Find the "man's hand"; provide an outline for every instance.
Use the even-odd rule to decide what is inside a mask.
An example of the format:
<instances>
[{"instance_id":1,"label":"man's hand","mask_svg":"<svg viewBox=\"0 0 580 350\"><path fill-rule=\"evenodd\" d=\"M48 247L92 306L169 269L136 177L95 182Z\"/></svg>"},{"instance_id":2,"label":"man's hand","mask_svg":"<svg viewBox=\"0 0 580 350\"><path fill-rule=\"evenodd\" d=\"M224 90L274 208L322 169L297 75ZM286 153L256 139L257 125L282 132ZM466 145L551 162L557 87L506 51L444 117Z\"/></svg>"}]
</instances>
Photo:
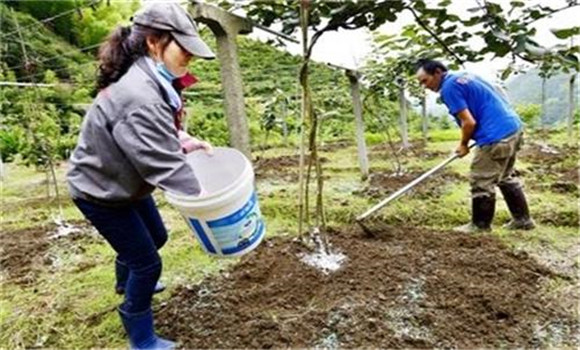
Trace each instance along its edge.
<instances>
[{"instance_id":1,"label":"man's hand","mask_svg":"<svg viewBox=\"0 0 580 350\"><path fill-rule=\"evenodd\" d=\"M460 144L455 151L455 152L459 157L463 157L468 154L470 150L468 146L463 144Z\"/></svg>"}]
</instances>

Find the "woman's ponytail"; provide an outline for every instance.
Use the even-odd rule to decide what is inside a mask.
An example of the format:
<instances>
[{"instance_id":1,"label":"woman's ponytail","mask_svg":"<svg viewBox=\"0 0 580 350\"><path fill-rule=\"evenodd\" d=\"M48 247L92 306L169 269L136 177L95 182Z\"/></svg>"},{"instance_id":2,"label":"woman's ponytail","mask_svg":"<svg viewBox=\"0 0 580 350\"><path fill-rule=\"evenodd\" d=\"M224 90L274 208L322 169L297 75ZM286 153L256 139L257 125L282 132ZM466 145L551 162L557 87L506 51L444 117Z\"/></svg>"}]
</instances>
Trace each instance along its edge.
<instances>
[{"instance_id":1,"label":"woman's ponytail","mask_svg":"<svg viewBox=\"0 0 580 350\"><path fill-rule=\"evenodd\" d=\"M171 40L171 36L169 32L139 25L135 25L127 27L117 27L110 35L105 43L100 47L98 56L99 60L99 64L97 82L97 90L100 90L119 80L129 69L134 62L139 58L148 54L147 39L149 37L156 41L160 42L163 50L165 49Z\"/></svg>"},{"instance_id":2,"label":"woman's ponytail","mask_svg":"<svg viewBox=\"0 0 580 350\"><path fill-rule=\"evenodd\" d=\"M131 34L131 26L125 27L119 26L109 36L106 42L100 47L98 55L99 60L99 64L97 82L97 89L100 90L119 80L127 71L134 61L134 55L129 51L128 39Z\"/></svg>"}]
</instances>

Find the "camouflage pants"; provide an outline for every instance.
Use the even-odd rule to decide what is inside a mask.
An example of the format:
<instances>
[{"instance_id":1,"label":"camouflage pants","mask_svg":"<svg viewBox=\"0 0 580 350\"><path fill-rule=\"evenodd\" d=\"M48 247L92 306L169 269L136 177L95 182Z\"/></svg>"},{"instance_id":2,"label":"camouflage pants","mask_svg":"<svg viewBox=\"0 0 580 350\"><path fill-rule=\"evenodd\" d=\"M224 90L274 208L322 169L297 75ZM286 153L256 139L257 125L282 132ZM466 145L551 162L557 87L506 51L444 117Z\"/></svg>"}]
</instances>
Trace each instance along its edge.
<instances>
[{"instance_id":1,"label":"camouflage pants","mask_svg":"<svg viewBox=\"0 0 580 350\"><path fill-rule=\"evenodd\" d=\"M520 131L494 144L484 146L476 148L475 154L471 166L470 177L471 193L473 198L482 197L495 196L495 186L522 186L518 177L514 176L514 167L517 153L523 144L523 133Z\"/></svg>"}]
</instances>

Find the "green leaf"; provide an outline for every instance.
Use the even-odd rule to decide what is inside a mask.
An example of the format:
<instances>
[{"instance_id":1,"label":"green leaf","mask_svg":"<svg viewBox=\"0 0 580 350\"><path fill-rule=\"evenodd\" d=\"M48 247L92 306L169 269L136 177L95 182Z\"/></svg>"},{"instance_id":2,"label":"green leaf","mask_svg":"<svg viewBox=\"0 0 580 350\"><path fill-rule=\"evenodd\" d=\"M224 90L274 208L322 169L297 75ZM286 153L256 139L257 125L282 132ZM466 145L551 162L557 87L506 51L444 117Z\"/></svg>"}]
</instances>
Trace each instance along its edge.
<instances>
[{"instance_id":1,"label":"green leaf","mask_svg":"<svg viewBox=\"0 0 580 350\"><path fill-rule=\"evenodd\" d=\"M503 10L501 6L498 4L490 2L487 2L486 4L487 6L486 7L489 14L496 15L501 14Z\"/></svg>"},{"instance_id":2,"label":"green leaf","mask_svg":"<svg viewBox=\"0 0 580 350\"><path fill-rule=\"evenodd\" d=\"M501 77L502 80L506 80L511 74L513 71L512 67L510 66L509 66L502 72Z\"/></svg>"},{"instance_id":3,"label":"green leaf","mask_svg":"<svg viewBox=\"0 0 580 350\"><path fill-rule=\"evenodd\" d=\"M481 23L482 19L482 18L478 16L470 18L466 21L463 21L463 23L464 25L469 27Z\"/></svg>"},{"instance_id":4,"label":"green leaf","mask_svg":"<svg viewBox=\"0 0 580 350\"><path fill-rule=\"evenodd\" d=\"M534 10L530 12L530 17L534 19L539 19L543 17L544 16L541 12L537 10Z\"/></svg>"},{"instance_id":5,"label":"green leaf","mask_svg":"<svg viewBox=\"0 0 580 350\"><path fill-rule=\"evenodd\" d=\"M551 30L552 32L557 38L562 39L566 39L576 35L580 35L580 27L576 27L561 29L557 29L559 30L553 29Z\"/></svg>"}]
</instances>

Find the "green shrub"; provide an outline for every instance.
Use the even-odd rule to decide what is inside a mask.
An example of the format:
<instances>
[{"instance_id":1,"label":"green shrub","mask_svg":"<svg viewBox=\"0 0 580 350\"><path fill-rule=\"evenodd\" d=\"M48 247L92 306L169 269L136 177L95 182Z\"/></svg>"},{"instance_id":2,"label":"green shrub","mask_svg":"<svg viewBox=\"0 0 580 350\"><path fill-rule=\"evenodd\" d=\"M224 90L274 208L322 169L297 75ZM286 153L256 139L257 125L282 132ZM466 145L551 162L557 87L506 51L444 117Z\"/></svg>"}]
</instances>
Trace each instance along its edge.
<instances>
[{"instance_id":1,"label":"green shrub","mask_svg":"<svg viewBox=\"0 0 580 350\"><path fill-rule=\"evenodd\" d=\"M541 105L537 104L520 104L515 107L515 112L519 115L522 120L527 126L532 127L536 126L540 118L541 114Z\"/></svg>"},{"instance_id":2,"label":"green shrub","mask_svg":"<svg viewBox=\"0 0 580 350\"><path fill-rule=\"evenodd\" d=\"M19 153L24 147L26 140L25 132L21 127L16 126L9 128L4 128L0 129L0 155L3 162L9 162L13 161L15 155Z\"/></svg>"}]
</instances>

